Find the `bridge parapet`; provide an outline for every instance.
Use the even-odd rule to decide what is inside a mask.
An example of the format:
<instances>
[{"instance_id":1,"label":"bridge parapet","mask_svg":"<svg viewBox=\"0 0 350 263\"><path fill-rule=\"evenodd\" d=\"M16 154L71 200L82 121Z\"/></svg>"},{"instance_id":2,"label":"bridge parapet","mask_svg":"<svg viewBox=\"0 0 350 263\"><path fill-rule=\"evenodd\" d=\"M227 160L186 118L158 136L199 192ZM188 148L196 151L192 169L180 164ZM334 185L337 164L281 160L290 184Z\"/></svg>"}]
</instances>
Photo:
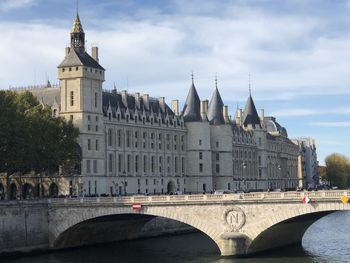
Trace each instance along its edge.
<instances>
[{"instance_id":1,"label":"bridge parapet","mask_svg":"<svg viewBox=\"0 0 350 263\"><path fill-rule=\"evenodd\" d=\"M338 200L343 196L350 197L350 192L346 191L319 191L315 192L263 192L251 193L229 194L224 194L214 195L210 194L198 195L173 195L151 196L138 196L116 197L92 197L70 198L61 198L47 199L50 204L56 205L87 203L85 204L94 203L111 203L124 204L141 203L145 204L168 203L210 203L214 203L220 201L228 202L233 201L236 203L242 203L256 201L277 202L284 201L301 202L302 198L307 195L311 200L323 201Z\"/></svg>"}]
</instances>

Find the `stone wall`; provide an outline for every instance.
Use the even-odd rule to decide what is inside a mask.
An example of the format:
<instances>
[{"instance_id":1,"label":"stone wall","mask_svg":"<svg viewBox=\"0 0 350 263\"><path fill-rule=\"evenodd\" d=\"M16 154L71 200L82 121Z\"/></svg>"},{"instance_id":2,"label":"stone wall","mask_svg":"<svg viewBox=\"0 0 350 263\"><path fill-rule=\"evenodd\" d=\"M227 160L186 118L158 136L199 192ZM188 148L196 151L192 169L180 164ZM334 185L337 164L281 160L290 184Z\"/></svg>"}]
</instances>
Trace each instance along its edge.
<instances>
[{"instance_id":1,"label":"stone wall","mask_svg":"<svg viewBox=\"0 0 350 263\"><path fill-rule=\"evenodd\" d=\"M44 249L48 248L48 212L46 203L26 204L14 201L12 202L0 202L0 253L22 251L30 251L36 249Z\"/></svg>"},{"instance_id":2,"label":"stone wall","mask_svg":"<svg viewBox=\"0 0 350 263\"><path fill-rule=\"evenodd\" d=\"M74 226L65 234L58 241L56 248L80 246L90 244L118 241L159 236L169 234L177 234L196 230L192 227L177 221L165 218L141 215L137 217L130 215L118 215L103 218L99 218L83 222ZM47 201L20 202L14 201L4 201L0 203L0 254L19 252L30 252L36 250L49 250L49 224L59 224L60 222L50 221L48 216L49 212Z\"/></svg>"}]
</instances>

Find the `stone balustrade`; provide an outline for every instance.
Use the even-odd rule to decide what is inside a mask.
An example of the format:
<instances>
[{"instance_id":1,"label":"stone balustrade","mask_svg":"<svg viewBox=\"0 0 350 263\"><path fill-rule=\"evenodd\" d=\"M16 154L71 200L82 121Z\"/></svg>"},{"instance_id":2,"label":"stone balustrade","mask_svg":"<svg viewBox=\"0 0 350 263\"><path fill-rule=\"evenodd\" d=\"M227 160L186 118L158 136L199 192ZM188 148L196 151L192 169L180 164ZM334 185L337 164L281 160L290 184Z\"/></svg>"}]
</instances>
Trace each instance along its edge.
<instances>
[{"instance_id":1,"label":"stone balustrade","mask_svg":"<svg viewBox=\"0 0 350 263\"><path fill-rule=\"evenodd\" d=\"M60 198L48 199L49 204L71 204L88 203L86 204L95 203L109 203L126 204L139 203L146 204L170 202L171 203L188 203L203 202L214 203L220 201L228 202L232 201L236 202L253 201L279 202L284 200L291 201L300 202L304 196L308 196L312 200L323 201L321 200L329 201L333 199L338 201L342 196L346 196L350 197L350 191L327 191L305 192L264 192L248 193L226 194L222 194L178 195L145 196L107 197L89 197L67 198Z\"/></svg>"}]
</instances>

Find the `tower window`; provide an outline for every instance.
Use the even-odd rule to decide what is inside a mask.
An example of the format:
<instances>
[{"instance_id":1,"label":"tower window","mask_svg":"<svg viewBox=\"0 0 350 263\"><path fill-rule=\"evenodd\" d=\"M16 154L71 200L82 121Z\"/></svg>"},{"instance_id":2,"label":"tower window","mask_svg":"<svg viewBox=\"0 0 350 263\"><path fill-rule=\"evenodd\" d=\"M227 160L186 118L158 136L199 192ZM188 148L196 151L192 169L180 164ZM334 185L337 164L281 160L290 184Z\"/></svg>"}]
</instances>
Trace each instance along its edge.
<instances>
[{"instance_id":1,"label":"tower window","mask_svg":"<svg viewBox=\"0 0 350 263\"><path fill-rule=\"evenodd\" d=\"M74 93L72 90L70 93L70 106L74 106Z\"/></svg>"},{"instance_id":2,"label":"tower window","mask_svg":"<svg viewBox=\"0 0 350 263\"><path fill-rule=\"evenodd\" d=\"M98 101L98 94L99 93L95 92L95 107L97 107Z\"/></svg>"},{"instance_id":3,"label":"tower window","mask_svg":"<svg viewBox=\"0 0 350 263\"><path fill-rule=\"evenodd\" d=\"M78 67L76 67L76 71L78 71Z\"/></svg>"}]
</instances>

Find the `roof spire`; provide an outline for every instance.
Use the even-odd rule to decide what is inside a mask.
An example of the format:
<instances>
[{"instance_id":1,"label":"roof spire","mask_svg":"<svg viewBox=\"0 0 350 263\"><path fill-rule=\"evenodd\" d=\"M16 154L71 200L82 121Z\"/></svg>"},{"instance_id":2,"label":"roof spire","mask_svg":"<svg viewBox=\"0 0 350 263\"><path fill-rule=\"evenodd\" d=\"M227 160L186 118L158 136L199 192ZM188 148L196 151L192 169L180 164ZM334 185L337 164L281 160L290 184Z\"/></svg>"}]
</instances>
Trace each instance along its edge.
<instances>
[{"instance_id":1,"label":"roof spire","mask_svg":"<svg viewBox=\"0 0 350 263\"><path fill-rule=\"evenodd\" d=\"M77 13L75 18L74 21L71 33L71 48L76 50L80 52L84 52L85 50L85 34L79 17L78 10L78 0L77 2Z\"/></svg>"},{"instance_id":2,"label":"roof spire","mask_svg":"<svg viewBox=\"0 0 350 263\"><path fill-rule=\"evenodd\" d=\"M191 73L192 85L194 82L194 71L192 69Z\"/></svg>"},{"instance_id":3,"label":"roof spire","mask_svg":"<svg viewBox=\"0 0 350 263\"><path fill-rule=\"evenodd\" d=\"M251 75L250 72L248 77L249 79L248 78L249 84L248 83L249 86L249 94L251 97Z\"/></svg>"},{"instance_id":4,"label":"roof spire","mask_svg":"<svg viewBox=\"0 0 350 263\"><path fill-rule=\"evenodd\" d=\"M216 71L215 76L215 86L217 90L218 86L217 83L218 85L217 73Z\"/></svg>"},{"instance_id":5,"label":"roof spire","mask_svg":"<svg viewBox=\"0 0 350 263\"><path fill-rule=\"evenodd\" d=\"M79 11L78 13L79 9L79 0L76 0L76 5L77 15L78 17L78 15Z\"/></svg>"}]
</instances>

